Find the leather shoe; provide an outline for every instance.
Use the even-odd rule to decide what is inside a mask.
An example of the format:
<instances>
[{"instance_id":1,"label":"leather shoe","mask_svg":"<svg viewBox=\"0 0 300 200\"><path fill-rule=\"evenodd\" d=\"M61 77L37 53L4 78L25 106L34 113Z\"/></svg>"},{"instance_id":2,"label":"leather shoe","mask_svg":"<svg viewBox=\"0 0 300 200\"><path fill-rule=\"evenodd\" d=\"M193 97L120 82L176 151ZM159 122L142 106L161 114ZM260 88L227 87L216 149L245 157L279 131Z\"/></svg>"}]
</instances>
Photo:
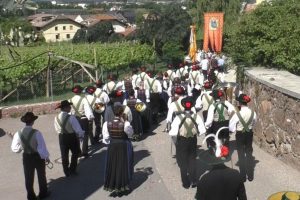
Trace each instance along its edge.
<instances>
[{"instance_id":1,"label":"leather shoe","mask_svg":"<svg viewBox=\"0 0 300 200\"><path fill-rule=\"evenodd\" d=\"M50 196L51 192L49 190L48 192L44 194L40 194L38 195L38 199L44 199Z\"/></svg>"},{"instance_id":2,"label":"leather shoe","mask_svg":"<svg viewBox=\"0 0 300 200\"><path fill-rule=\"evenodd\" d=\"M248 181L251 182L252 182L254 178L252 177L248 177Z\"/></svg>"},{"instance_id":3,"label":"leather shoe","mask_svg":"<svg viewBox=\"0 0 300 200\"><path fill-rule=\"evenodd\" d=\"M192 182L191 184L191 188L195 188L197 185L197 183L196 182Z\"/></svg>"}]
</instances>

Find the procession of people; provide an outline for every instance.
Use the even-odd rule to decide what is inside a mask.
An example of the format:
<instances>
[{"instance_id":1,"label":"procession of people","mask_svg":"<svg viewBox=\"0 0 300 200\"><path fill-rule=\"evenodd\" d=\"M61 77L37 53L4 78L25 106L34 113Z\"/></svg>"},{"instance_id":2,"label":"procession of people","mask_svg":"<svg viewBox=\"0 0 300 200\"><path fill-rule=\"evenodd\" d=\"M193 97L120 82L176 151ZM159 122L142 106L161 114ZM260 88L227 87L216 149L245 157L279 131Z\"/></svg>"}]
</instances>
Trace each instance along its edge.
<instances>
[{"instance_id":1,"label":"procession of people","mask_svg":"<svg viewBox=\"0 0 300 200\"><path fill-rule=\"evenodd\" d=\"M60 147L63 171L66 177L77 175L78 158L89 159L88 146L102 144L107 146L106 154L104 189L121 195L131 193L131 182L133 175L134 149L131 142L138 142L158 126L160 121L165 120L166 125L164 132L170 135L170 140L176 151L176 159L180 172L182 187L186 189L197 187L196 199L207 200L219 200L221 196L225 200L237 199L242 200L247 199L245 191L244 182L254 180L254 169L252 152L253 126L257 119L255 112L247 106L252 99L241 91L237 91L235 101L229 98L230 91L225 83L225 57L214 53L201 51L196 62L186 62L180 63L176 66L169 64L166 71L157 72L149 71L144 66L133 69L131 77L127 76L122 80L118 80L115 74L109 74L106 84L100 80L84 88L78 84L71 89L74 95L71 99L61 101L56 108L62 110L54 119L55 130L58 134L58 140ZM37 197L32 189L33 179L32 171L36 168L38 172L40 187L40 197L47 196L47 190L45 186L45 161L49 160L49 154L44 146L44 153L40 152L40 140L44 143L38 131L31 128L37 117L27 112L20 120L27 124L24 129L15 134L12 145L13 152L20 152L23 148L23 159L28 199L36 199ZM198 181L196 173L196 160L198 148L197 141L201 136L207 144L201 158L207 164L212 166L209 172ZM239 162L239 172L225 166L224 162L230 160L230 135L235 132ZM39 167L31 166L26 160L32 160L36 163L40 162ZM228 185L227 193L222 189L222 185ZM73 154L69 163L69 150ZM32 134L39 139L35 140ZM26 119L30 115L32 119Z\"/></svg>"}]
</instances>

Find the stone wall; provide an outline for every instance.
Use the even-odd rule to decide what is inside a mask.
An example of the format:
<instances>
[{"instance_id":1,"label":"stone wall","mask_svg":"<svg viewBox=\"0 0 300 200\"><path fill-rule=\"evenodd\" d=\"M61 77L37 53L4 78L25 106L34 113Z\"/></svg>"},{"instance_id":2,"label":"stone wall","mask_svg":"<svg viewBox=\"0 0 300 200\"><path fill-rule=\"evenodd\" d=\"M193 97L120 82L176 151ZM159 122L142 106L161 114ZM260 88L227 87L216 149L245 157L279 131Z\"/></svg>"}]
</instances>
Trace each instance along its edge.
<instances>
[{"instance_id":1,"label":"stone wall","mask_svg":"<svg viewBox=\"0 0 300 200\"><path fill-rule=\"evenodd\" d=\"M22 116L24 113L29 111L34 113L36 115L42 115L46 114L59 113L60 109L56 109L55 111L55 107L59 102L58 100L57 102L53 102L41 103L33 104L21 105L13 106L2 108L0 108L0 119L3 118L14 118Z\"/></svg>"},{"instance_id":2,"label":"stone wall","mask_svg":"<svg viewBox=\"0 0 300 200\"><path fill-rule=\"evenodd\" d=\"M266 151L282 160L288 164L300 170L300 100L293 95L285 94L284 90L279 91L278 88L252 77L246 73L246 77L244 85L244 91L251 96L252 100L250 107L254 108L258 116L258 121L255 128L254 142ZM274 77L269 80L274 82ZM284 85L284 81L280 84Z\"/></svg>"}]
</instances>

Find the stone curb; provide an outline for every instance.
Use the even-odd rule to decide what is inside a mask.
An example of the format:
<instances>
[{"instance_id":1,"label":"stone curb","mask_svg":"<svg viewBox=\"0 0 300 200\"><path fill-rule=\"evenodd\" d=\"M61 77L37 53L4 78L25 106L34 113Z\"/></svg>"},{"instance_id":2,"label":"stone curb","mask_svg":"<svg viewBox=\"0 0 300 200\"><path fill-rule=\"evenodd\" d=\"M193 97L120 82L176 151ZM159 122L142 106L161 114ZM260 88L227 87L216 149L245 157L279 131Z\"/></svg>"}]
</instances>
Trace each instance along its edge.
<instances>
[{"instance_id":1,"label":"stone curb","mask_svg":"<svg viewBox=\"0 0 300 200\"><path fill-rule=\"evenodd\" d=\"M13 106L4 107L0 107L0 119L9 118L14 118L22 116L25 112L32 112L36 115L43 115L48 114L59 113L59 110L55 110L55 106L61 101L56 101L54 102L47 102L43 103L29 104Z\"/></svg>"},{"instance_id":2,"label":"stone curb","mask_svg":"<svg viewBox=\"0 0 300 200\"><path fill-rule=\"evenodd\" d=\"M300 99L300 92L299 87L300 83L299 76L294 75L286 71L280 71L272 69L260 68L255 68L251 69L246 69L245 74L246 75L250 78L263 84L280 92L295 98Z\"/></svg>"}]
</instances>

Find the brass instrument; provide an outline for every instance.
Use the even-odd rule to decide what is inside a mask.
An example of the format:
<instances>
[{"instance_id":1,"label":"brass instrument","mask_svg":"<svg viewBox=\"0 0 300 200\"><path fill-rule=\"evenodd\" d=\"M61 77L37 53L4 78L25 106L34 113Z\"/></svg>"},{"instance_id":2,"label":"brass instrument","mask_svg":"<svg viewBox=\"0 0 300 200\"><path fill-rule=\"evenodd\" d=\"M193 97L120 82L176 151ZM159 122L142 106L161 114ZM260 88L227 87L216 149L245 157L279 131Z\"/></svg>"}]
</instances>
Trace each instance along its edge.
<instances>
[{"instance_id":1,"label":"brass instrument","mask_svg":"<svg viewBox=\"0 0 300 200\"><path fill-rule=\"evenodd\" d=\"M239 92L240 87L238 83L232 82L225 82L223 83L219 83L216 88L217 89L223 89L226 94L227 100L232 103L234 103L234 102L236 98L237 96L238 98Z\"/></svg>"},{"instance_id":2,"label":"brass instrument","mask_svg":"<svg viewBox=\"0 0 300 200\"><path fill-rule=\"evenodd\" d=\"M100 113L104 112L105 108L105 105L102 103L95 103L94 108L95 112Z\"/></svg>"},{"instance_id":3,"label":"brass instrument","mask_svg":"<svg viewBox=\"0 0 300 200\"><path fill-rule=\"evenodd\" d=\"M138 112L142 112L145 111L146 107L146 106L147 105L142 102L138 102L140 103L136 103L135 108Z\"/></svg>"}]
</instances>

